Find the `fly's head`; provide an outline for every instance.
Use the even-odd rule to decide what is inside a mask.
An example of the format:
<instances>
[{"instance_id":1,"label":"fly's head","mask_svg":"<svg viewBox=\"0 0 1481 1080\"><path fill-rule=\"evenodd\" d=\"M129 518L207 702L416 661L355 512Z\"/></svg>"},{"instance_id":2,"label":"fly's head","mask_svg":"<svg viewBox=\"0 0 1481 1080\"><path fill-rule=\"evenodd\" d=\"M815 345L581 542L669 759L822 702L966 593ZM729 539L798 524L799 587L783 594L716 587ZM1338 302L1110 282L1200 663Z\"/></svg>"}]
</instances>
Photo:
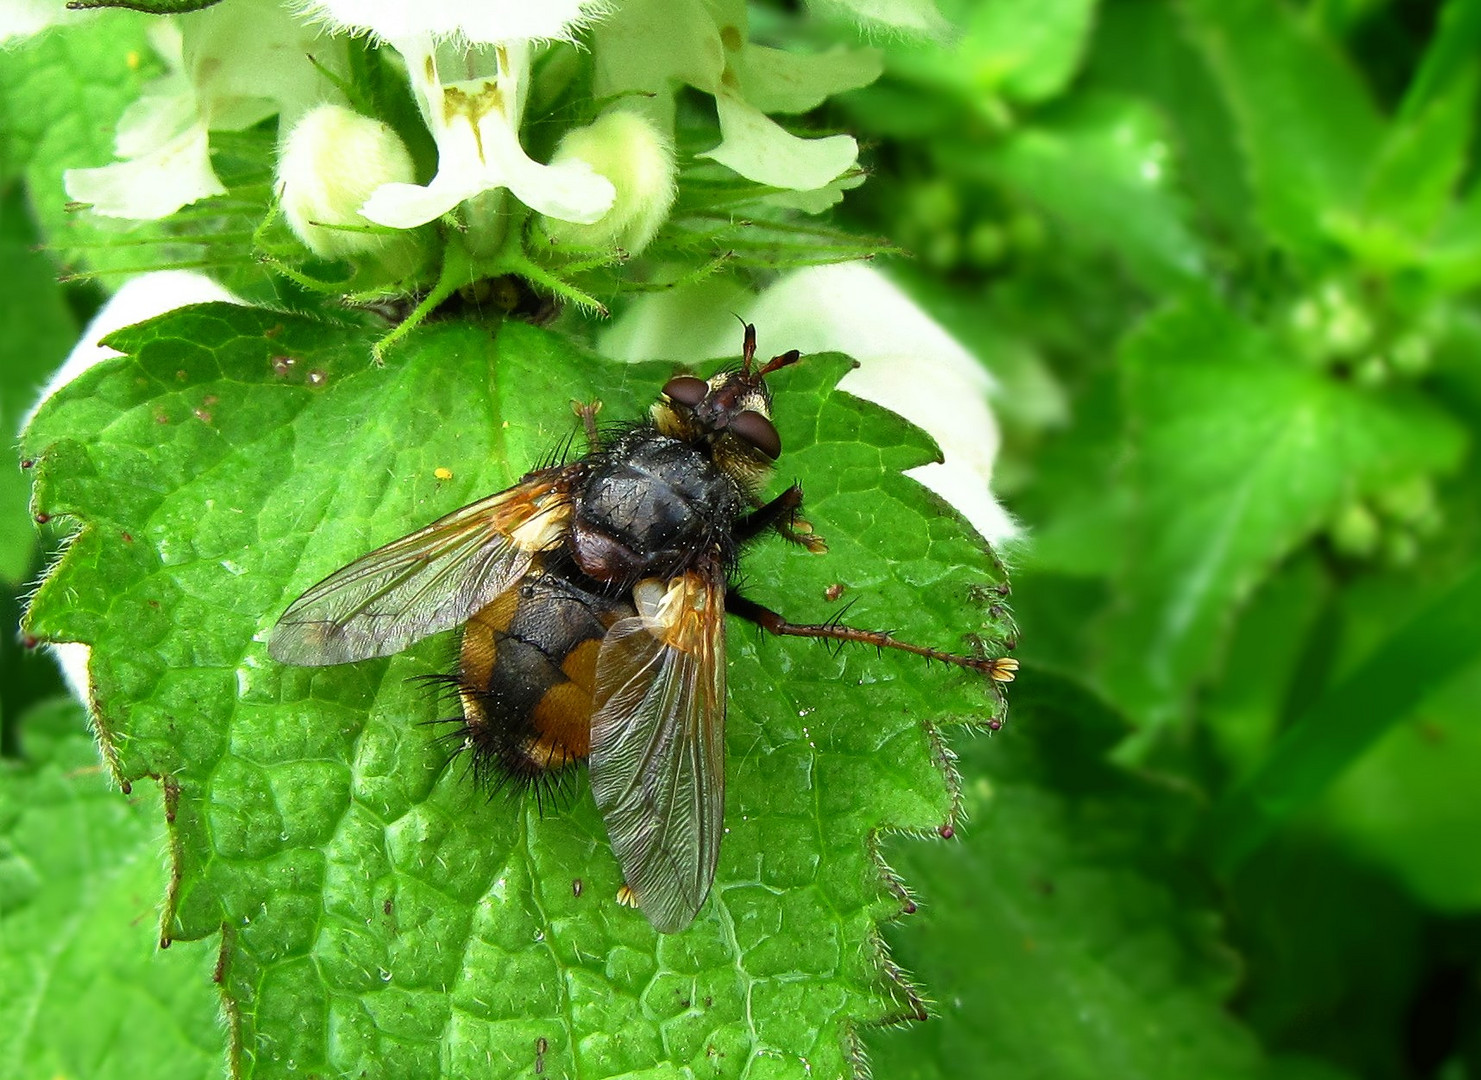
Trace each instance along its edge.
<instances>
[{"instance_id":1,"label":"fly's head","mask_svg":"<svg viewBox=\"0 0 1481 1080\"><path fill-rule=\"evenodd\" d=\"M742 368L720 372L707 380L690 375L680 375L670 378L652 409L652 418L662 434L709 446L713 461L752 491L760 490L781 452L781 439L771 419L772 398L764 376L799 360L798 350L790 350L759 367L755 362L755 328L746 324Z\"/></svg>"}]
</instances>

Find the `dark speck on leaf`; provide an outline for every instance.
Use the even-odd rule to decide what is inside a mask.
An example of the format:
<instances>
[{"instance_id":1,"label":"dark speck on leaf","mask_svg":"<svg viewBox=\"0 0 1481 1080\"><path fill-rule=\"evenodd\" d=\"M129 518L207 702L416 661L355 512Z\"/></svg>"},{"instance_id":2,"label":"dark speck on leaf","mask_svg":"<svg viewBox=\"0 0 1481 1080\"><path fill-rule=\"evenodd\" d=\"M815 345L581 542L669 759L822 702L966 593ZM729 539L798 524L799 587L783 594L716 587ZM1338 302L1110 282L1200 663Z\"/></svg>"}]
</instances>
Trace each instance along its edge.
<instances>
[{"instance_id":1,"label":"dark speck on leaf","mask_svg":"<svg viewBox=\"0 0 1481 1080\"><path fill-rule=\"evenodd\" d=\"M50 519L50 515L46 513L39 513L35 515L34 520L39 524L46 524Z\"/></svg>"},{"instance_id":2,"label":"dark speck on leaf","mask_svg":"<svg viewBox=\"0 0 1481 1080\"><path fill-rule=\"evenodd\" d=\"M944 839L949 840L953 838L955 834L953 826L947 824L941 826L938 830L939 835Z\"/></svg>"},{"instance_id":3,"label":"dark speck on leaf","mask_svg":"<svg viewBox=\"0 0 1481 1080\"><path fill-rule=\"evenodd\" d=\"M582 895L584 888L583 880L579 878L572 879L572 888L573 896L578 898Z\"/></svg>"}]
</instances>

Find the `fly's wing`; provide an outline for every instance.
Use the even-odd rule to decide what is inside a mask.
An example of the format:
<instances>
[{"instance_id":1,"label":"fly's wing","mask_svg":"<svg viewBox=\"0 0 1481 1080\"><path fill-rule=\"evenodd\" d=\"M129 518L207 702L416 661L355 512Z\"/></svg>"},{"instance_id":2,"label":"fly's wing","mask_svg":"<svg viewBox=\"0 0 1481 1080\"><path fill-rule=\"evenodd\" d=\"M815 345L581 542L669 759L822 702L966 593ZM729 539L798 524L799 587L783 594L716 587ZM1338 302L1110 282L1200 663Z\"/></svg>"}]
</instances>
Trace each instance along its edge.
<instances>
[{"instance_id":1,"label":"fly's wing","mask_svg":"<svg viewBox=\"0 0 1481 1080\"><path fill-rule=\"evenodd\" d=\"M537 555L555 545L565 534L571 508L566 494L570 466L533 473L516 486L459 509L426 527L363 556L312 587L289 607L272 630L267 652L279 662L306 666L333 665L396 653L419 639L460 624L518 581L529 571Z\"/></svg>"},{"instance_id":2,"label":"fly's wing","mask_svg":"<svg viewBox=\"0 0 1481 1080\"><path fill-rule=\"evenodd\" d=\"M639 615L616 622L604 640L597 664L591 738L590 775L592 789L629 890L656 930L672 933L688 926L705 900L713 880L723 826L724 780L723 762L725 695L724 576L719 563L666 580L649 579L639 583L632 596Z\"/></svg>"}]
</instances>

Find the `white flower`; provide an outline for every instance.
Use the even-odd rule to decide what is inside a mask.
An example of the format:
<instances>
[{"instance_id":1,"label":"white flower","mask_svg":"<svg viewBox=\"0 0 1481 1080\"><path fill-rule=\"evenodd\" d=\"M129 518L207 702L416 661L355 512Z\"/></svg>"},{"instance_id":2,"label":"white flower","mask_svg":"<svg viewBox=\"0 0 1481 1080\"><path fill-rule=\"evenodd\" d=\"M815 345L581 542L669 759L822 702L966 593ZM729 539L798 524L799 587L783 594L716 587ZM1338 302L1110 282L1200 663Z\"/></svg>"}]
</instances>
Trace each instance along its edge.
<instances>
[{"instance_id":1,"label":"white flower","mask_svg":"<svg viewBox=\"0 0 1481 1080\"><path fill-rule=\"evenodd\" d=\"M402 54L417 102L438 147L438 172L427 186L396 182L381 186L361 208L365 218L392 228L413 228L442 216L460 203L489 191L506 188L528 206L551 218L591 224L607 212L615 196L612 184L579 159L546 166L530 159L520 143L519 130L527 96L533 40L568 39L605 8L592 0L318 0L303 7L304 14L345 31L376 34Z\"/></svg>"},{"instance_id":2,"label":"white flower","mask_svg":"<svg viewBox=\"0 0 1481 1080\"><path fill-rule=\"evenodd\" d=\"M388 125L339 105L324 104L303 115L284 140L277 171L279 198L285 218L293 231L313 252L328 259L384 250L391 237L364 230L370 224L358 211L372 191L384 184L394 182L409 183L414 177L414 165L402 141Z\"/></svg>"},{"instance_id":3,"label":"white flower","mask_svg":"<svg viewBox=\"0 0 1481 1080\"><path fill-rule=\"evenodd\" d=\"M677 167L673 146L651 121L620 107L605 114L589 126L573 130L561 140L551 164L582 160L613 183L617 195L611 208L590 226L546 218L546 232L556 242L598 248L619 249L635 255L648 245L668 215L677 193L676 180Z\"/></svg>"},{"instance_id":4,"label":"white flower","mask_svg":"<svg viewBox=\"0 0 1481 1080\"><path fill-rule=\"evenodd\" d=\"M151 23L152 43L169 70L151 83L121 118L116 136L117 163L97 168L68 170L64 180L68 196L105 216L135 219L158 219L201 199L226 193L209 160L209 130L241 131L278 112L290 122L300 112L335 91L308 57L334 67L339 49L290 17L275 0L233 0L204 10Z\"/></svg>"},{"instance_id":5,"label":"white flower","mask_svg":"<svg viewBox=\"0 0 1481 1080\"><path fill-rule=\"evenodd\" d=\"M801 269L787 275L758 296L747 296L735 286L705 284L700 290L645 295L620 317L599 342L602 352L625 360L666 359L687 363L697 357L725 356L736 352L737 329L732 312L757 326L765 347L776 352L796 347L804 353L840 350L861 364L842 379L840 388L894 411L933 435L945 460L912 469L907 473L955 507L988 542L998 545L1017 536L1016 524L992 495L990 483L1001 436L988 402L995 383L970 353L881 272L859 262Z\"/></svg>"},{"instance_id":6,"label":"white flower","mask_svg":"<svg viewBox=\"0 0 1481 1080\"><path fill-rule=\"evenodd\" d=\"M858 150L855 140L843 134L808 140L791 135L766 113L799 113L813 108L832 94L868 84L880 74L882 59L877 49L836 50L818 55L804 55L753 45L747 41L747 18L744 0L628 0L593 30L596 98L635 91L658 96L669 104L675 83L685 83L714 95L723 140L704 155L761 184L796 191L813 191L829 184L854 166Z\"/></svg>"}]
</instances>

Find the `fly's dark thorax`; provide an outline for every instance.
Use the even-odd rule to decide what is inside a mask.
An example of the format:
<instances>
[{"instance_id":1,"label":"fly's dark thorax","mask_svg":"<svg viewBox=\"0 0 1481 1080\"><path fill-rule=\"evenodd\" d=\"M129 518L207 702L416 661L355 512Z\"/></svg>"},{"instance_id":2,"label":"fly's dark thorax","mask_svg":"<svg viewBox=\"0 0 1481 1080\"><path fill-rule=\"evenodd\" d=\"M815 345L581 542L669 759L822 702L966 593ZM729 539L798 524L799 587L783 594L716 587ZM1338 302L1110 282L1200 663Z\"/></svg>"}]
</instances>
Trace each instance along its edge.
<instances>
[{"instance_id":1,"label":"fly's dark thorax","mask_svg":"<svg viewBox=\"0 0 1481 1080\"><path fill-rule=\"evenodd\" d=\"M622 437L587 476L574 499L569 540L571 555L581 571L597 581L630 584L646 577L667 577L680 572L718 548L726 563L734 557L732 527L745 502L738 482L715 465L701 445L665 436L645 427Z\"/></svg>"}]
</instances>

